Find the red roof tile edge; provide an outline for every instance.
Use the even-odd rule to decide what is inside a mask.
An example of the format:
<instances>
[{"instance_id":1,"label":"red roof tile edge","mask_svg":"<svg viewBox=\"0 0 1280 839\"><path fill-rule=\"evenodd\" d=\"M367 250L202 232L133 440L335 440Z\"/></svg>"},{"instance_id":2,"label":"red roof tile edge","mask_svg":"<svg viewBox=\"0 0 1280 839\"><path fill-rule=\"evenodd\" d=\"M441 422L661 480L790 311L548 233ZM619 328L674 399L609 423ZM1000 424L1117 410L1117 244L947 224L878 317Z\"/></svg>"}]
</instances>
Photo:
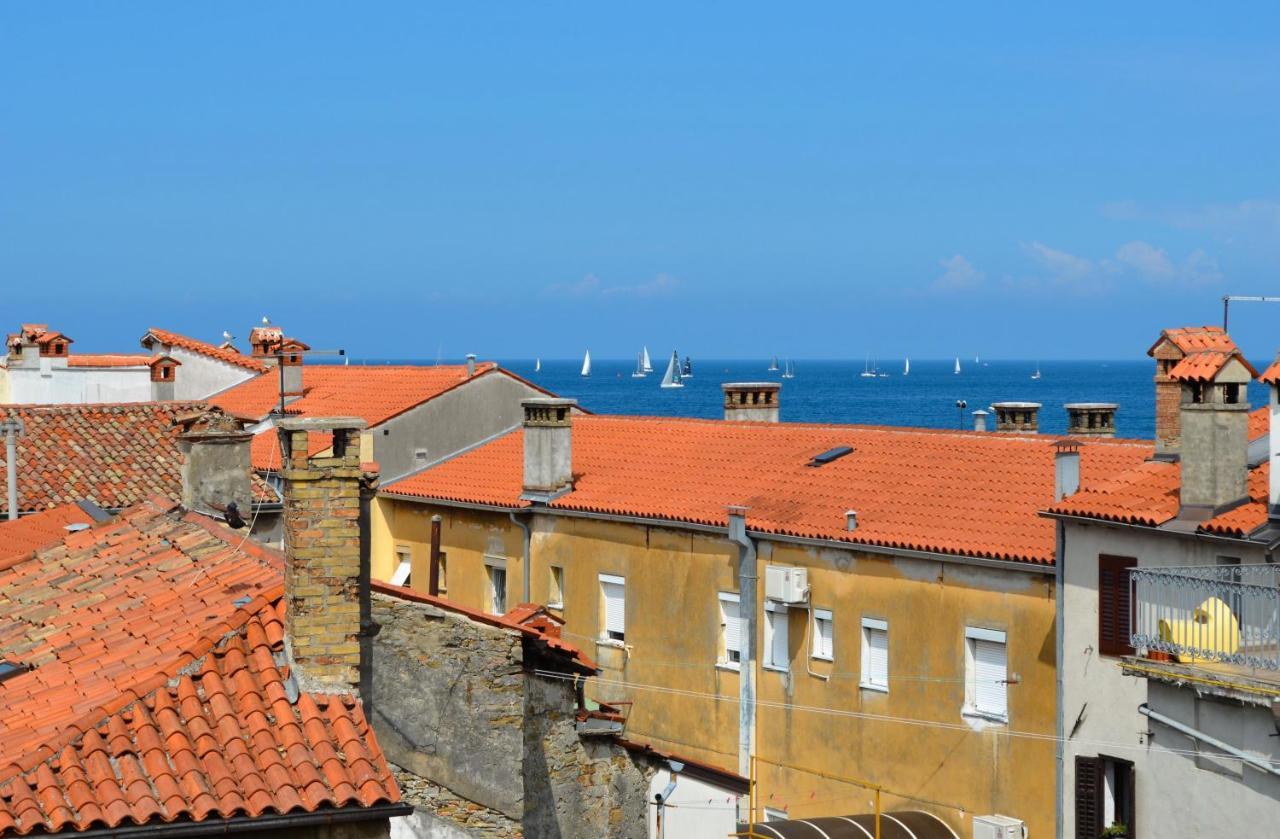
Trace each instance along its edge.
<instances>
[{"instance_id":1,"label":"red roof tile edge","mask_svg":"<svg viewBox=\"0 0 1280 839\"><path fill-rule=\"evenodd\" d=\"M230 350L226 350L191 337L154 327L149 329L143 339L145 341L147 337L153 337L161 343L180 347L207 357L263 374L270 368L260 360Z\"/></svg>"}]
</instances>

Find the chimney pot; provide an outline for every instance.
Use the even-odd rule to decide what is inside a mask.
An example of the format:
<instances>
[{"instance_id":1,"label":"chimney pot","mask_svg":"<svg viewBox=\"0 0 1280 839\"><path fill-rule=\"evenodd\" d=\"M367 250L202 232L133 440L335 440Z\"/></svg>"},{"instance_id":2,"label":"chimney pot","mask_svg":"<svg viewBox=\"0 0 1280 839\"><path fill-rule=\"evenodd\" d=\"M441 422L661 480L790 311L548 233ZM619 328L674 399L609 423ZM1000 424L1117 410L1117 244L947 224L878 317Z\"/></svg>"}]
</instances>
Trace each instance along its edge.
<instances>
[{"instance_id":1,"label":"chimney pot","mask_svg":"<svg viewBox=\"0 0 1280 839\"><path fill-rule=\"evenodd\" d=\"M974 422L974 431L981 432L985 432L987 429L987 418L989 415L987 411L980 409L973 412Z\"/></svg>"},{"instance_id":2,"label":"chimney pot","mask_svg":"<svg viewBox=\"0 0 1280 839\"><path fill-rule=\"evenodd\" d=\"M474 354L468 354L466 357L466 374L468 378L474 376L476 372L477 356Z\"/></svg>"},{"instance_id":3,"label":"chimney pot","mask_svg":"<svg viewBox=\"0 0 1280 839\"><path fill-rule=\"evenodd\" d=\"M545 503L572 490L572 410L577 404L575 400L549 397L537 397L521 401L524 412L523 429L523 453L524 463L522 499Z\"/></svg>"},{"instance_id":4,"label":"chimney pot","mask_svg":"<svg viewBox=\"0 0 1280 839\"><path fill-rule=\"evenodd\" d=\"M1038 414L1041 404L1030 402L1016 402L1010 401L994 403L992 407L996 414L996 424L995 431L1003 433L1029 433L1033 434L1038 432Z\"/></svg>"},{"instance_id":5,"label":"chimney pot","mask_svg":"<svg viewBox=\"0 0 1280 839\"><path fill-rule=\"evenodd\" d=\"M1054 465L1055 489L1055 502L1074 494L1080 489L1080 478L1081 474L1080 461L1080 451L1081 443L1071 439L1062 439L1054 443L1055 455Z\"/></svg>"},{"instance_id":6,"label":"chimney pot","mask_svg":"<svg viewBox=\"0 0 1280 839\"><path fill-rule=\"evenodd\" d=\"M772 382L722 383L722 389L724 396L724 419L729 420L777 423L780 418L780 396L781 384Z\"/></svg>"},{"instance_id":7,"label":"chimney pot","mask_svg":"<svg viewBox=\"0 0 1280 839\"><path fill-rule=\"evenodd\" d=\"M1069 403L1064 406L1068 415L1068 434L1077 437L1114 437L1116 433L1115 426L1115 415L1119 405L1115 403Z\"/></svg>"},{"instance_id":8,"label":"chimney pot","mask_svg":"<svg viewBox=\"0 0 1280 839\"><path fill-rule=\"evenodd\" d=\"M250 448L253 434L245 428L241 421L217 408L212 408L176 418L181 430L177 437L178 447L183 456L181 469L182 487L182 504L186 509L205 514L223 514L231 503L240 511L249 511L252 505Z\"/></svg>"}]
</instances>

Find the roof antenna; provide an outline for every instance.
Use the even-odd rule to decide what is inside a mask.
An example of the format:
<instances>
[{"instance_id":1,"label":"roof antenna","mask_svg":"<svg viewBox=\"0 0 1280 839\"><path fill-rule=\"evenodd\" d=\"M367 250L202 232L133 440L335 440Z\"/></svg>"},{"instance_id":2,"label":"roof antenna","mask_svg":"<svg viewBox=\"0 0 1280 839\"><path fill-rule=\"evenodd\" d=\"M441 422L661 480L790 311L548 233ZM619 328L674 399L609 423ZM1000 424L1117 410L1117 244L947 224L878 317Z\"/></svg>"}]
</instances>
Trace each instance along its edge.
<instances>
[{"instance_id":1,"label":"roof antenna","mask_svg":"<svg viewBox=\"0 0 1280 839\"><path fill-rule=\"evenodd\" d=\"M268 317L264 315L261 321L264 326L270 325L270 321Z\"/></svg>"}]
</instances>

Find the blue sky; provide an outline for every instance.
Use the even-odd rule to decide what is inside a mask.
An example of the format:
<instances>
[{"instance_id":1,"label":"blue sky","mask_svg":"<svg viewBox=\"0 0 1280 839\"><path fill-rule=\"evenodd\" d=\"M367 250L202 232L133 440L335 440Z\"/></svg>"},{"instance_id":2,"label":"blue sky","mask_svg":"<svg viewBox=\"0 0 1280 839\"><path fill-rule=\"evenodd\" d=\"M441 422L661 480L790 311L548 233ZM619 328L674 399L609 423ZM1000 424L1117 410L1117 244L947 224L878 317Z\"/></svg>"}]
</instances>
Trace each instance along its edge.
<instances>
[{"instance_id":1,"label":"blue sky","mask_svg":"<svg viewBox=\"0 0 1280 839\"><path fill-rule=\"evenodd\" d=\"M1086 358L1140 357L1161 326L1218 321L1222 293L1280 294L1280 15L1273 3L1219 10L1193 3L943 5L872 9L863 4L351 3L7 3L0 5L0 326L46 320L74 336L79 351L131 349L149 324L215 340L225 328L240 336L265 313L314 346L344 346L361 357L568 356L628 357L641 344L707 356ZM1280 306L1238 307L1233 331L1252 357L1267 358L1280 346Z\"/></svg>"}]
</instances>

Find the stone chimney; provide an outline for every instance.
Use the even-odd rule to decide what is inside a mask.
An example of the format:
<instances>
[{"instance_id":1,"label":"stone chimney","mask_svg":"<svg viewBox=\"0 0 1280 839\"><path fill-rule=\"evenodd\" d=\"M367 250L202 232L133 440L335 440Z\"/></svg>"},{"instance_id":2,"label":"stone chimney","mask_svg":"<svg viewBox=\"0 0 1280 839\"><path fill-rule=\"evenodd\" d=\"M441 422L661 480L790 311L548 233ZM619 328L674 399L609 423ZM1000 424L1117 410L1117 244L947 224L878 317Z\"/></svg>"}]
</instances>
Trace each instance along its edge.
<instances>
[{"instance_id":1,"label":"stone chimney","mask_svg":"<svg viewBox=\"0 0 1280 839\"><path fill-rule=\"evenodd\" d=\"M1155 361L1156 366L1154 378L1156 409L1155 443L1157 456L1170 457L1177 454L1180 448L1181 424L1182 386L1172 370L1189 354L1209 350L1236 352L1234 343L1222 328L1214 326L1166 328L1147 352Z\"/></svg>"},{"instance_id":2,"label":"stone chimney","mask_svg":"<svg viewBox=\"0 0 1280 839\"><path fill-rule=\"evenodd\" d=\"M1029 433L1034 434L1038 432L1038 414L1041 404L1030 402L996 402L992 407L996 414L996 432L1009 433Z\"/></svg>"},{"instance_id":3,"label":"stone chimney","mask_svg":"<svg viewBox=\"0 0 1280 839\"><path fill-rule=\"evenodd\" d=\"M176 398L175 393L177 369L182 364L178 360L168 356L155 356L148 364L150 371L151 393L151 401L170 401Z\"/></svg>"},{"instance_id":4,"label":"stone chimney","mask_svg":"<svg viewBox=\"0 0 1280 839\"><path fill-rule=\"evenodd\" d=\"M252 503L250 446L253 434L245 429L242 421L215 407L175 417L179 428L177 445L184 458L181 469L182 487L182 506L191 511L223 517L233 527L242 526L249 517Z\"/></svg>"},{"instance_id":5,"label":"stone chimney","mask_svg":"<svg viewBox=\"0 0 1280 839\"><path fill-rule=\"evenodd\" d=\"M980 409L973 412L973 417L974 423L973 430L977 432L985 432L987 429L987 418L989 415L987 411Z\"/></svg>"},{"instance_id":6,"label":"stone chimney","mask_svg":"<svg viewBox=\"0 0 1280 839\"><path fill-rule=\"evenodd\" d=\"M1194 519L1205 518L1247 499L1248 465L1248 418L1247 385L1256 373L1239 354L1209 351L1191 354L1171 370L1170 375L1179 385L1181 392L1179 458L1181 464L1180 517Z\"/></svg>"},{"instance_id":7,"label":"stone chimney","mask_svg":"<svg viewBox=\"0 0 1280 839\"><path fill-rule=\"evenodd\" d=\"M769 382L749 382L745 383L723 383L722 388L724 396L724 420L778 423L780 418L780 384Z\"/></svg>"},{"instance_id":8,"label":"stone chimney","mask_svg":"<svg viewBox=\"0 0 1280 839\"><path fill-rule=\"evenodd\" d=\"M1113 403L1069 403L1065 405L1068 416L1068 434L1077 437L1114 437L1116 433L1115 428L1115 415L1119 405Z\"/></svg>"},{"instance_id":9,"label":"stone chimney","mask_svg":"<svg viewBox=\"0 0 1280 839\"><path fill-rule=\"evenodd\" d=\"M283 451L285 576L286 653L301 690L329 693L354 693L361 684L362 616L368 583L368 570L362 548L361 515L364 478L360 462L360 434L366 423L361 418L282 418L277 422ZM332 432L332 455L308 459L308 436L316 432Z\"/></svg>"},{"instance_id":10,"label":"stone chimney","mask_svg":"<svg viewBox=\"0 0 1280 839\"><path fill-rule=\"evenodd\" d=\"M576 405L576 400L550 397L538 397L523 400L523 488L522 499L545 503L572 490L572 410Z\"/></svg>"},{"instance_id":11,"label":"stone chimney","mask_svg":"<svg viewBox=\"0 0 1280 839\"><path fill-rule=\"evenodd\" d=\"M1080 489L1081 469L1080 442L1068 438L1060 440L1054 443L1055 464L1055 502L1074 494Z\"/></svg>"}]
</instances>

